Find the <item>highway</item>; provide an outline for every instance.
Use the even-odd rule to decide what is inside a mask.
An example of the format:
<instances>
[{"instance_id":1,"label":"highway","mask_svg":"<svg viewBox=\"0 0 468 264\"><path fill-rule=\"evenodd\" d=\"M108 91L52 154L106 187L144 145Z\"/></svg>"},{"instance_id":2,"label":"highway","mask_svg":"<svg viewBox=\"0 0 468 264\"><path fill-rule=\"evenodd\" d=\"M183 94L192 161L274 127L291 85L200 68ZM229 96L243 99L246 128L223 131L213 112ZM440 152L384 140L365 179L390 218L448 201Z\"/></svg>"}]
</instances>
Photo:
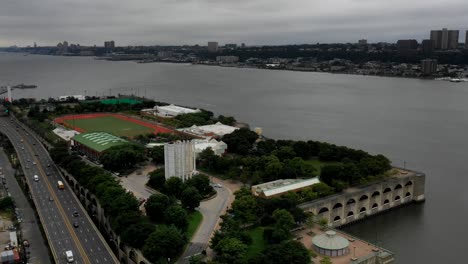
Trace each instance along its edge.
<instances>
[{"instance_id":1,"label":"highway","mask_svg":"<svg viewBox=\"0 0 468 264\"><path fill-rule=\"evenodd\" d=\"M71 189L65 180L56 168L47 151L36 138L31 135L22 125L7 117L0 117L0 132L4 134L9 138L15 149L24 172L30 191L54 258L57 263L67 263L65 251L72 250L75 261L73 263L98 264L119 263L115 256ZM66 185L61 191L56 184L60 180ZM38 175L38 181L34 181L34 175Z\"/></svg>"}]
</instances>

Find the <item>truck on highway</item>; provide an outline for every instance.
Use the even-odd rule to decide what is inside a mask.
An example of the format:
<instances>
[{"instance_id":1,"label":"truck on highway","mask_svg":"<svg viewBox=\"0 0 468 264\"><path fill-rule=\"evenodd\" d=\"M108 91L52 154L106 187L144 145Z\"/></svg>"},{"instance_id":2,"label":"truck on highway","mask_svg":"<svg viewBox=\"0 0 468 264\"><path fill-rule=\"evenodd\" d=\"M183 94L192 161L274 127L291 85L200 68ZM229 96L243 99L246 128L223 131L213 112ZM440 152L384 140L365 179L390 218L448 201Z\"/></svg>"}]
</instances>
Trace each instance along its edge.
<instances>
[{"instance_id":1,"label":"truck on highway","mask_svg":"<svg viewBox=\"0 0 468 264\"><path fill-rule=\"evenodd\" d=\"M64 189L65 187L62 181L58 181L57 184L58 188L60 189Z\"/></svg>"},{"instance_id":2,"label":"truck on highway","mask_svg":"<svg viewBox=\"0 0 468 264\"><path fill-rule=\"evenodd\" d=\"M68 263L72 263L74 261L73 252L70 250L65 252L66 258Z\"/></svg>"}]
</instances>

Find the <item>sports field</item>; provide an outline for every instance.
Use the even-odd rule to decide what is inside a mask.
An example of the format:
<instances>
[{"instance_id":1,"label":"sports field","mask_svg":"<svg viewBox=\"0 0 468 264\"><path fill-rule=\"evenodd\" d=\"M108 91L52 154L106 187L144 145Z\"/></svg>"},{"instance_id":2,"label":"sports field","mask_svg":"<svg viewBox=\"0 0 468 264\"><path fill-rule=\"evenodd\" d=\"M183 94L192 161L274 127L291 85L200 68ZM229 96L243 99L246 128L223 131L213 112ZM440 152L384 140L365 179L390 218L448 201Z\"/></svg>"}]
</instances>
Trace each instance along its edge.
<instances>
[{"instance_id":1,"label":"sports field","mask_svg":"<svg viewBox=\"0 0 468 264\"><path fill-rule=\"evenodd\" d=\"M78 131L81 132L107 132L117 136L133 137L138 135L152 133L169 133L173 132L172 130L149 123L141 120L118 114L102 114L99 113L95 114L83 114L70 116L66 116L55 119L55 122Z\"/></svg>"}]
</instances>

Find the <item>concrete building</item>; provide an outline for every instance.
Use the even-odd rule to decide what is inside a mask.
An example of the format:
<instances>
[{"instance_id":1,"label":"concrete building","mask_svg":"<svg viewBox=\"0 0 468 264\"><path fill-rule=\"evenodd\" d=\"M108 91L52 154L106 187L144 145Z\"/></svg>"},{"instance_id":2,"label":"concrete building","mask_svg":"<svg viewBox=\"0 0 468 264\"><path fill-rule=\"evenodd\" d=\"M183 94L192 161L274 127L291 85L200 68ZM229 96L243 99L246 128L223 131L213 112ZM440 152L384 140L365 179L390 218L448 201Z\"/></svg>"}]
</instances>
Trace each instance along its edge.
<instances>
[{"instance_id":1,"label":"concrete building","mask_svg":"<svg viewBox=\"0 0 468 264\"><path fill-rule=\"evenodd\" d=\"M188 128L186 128L178 129L178 131L184 132L192 135L199 136L207 138L212 137L221 137L227 134L229 134L240 128L225 125L219 122L216 122L218 123L212 125L198 126L194 125Z\"/></svg>"},{"instance_id":2,"label":"concrete building","mask_svg":"<svg viewBox=\"0 0 468 264\"><path fill-rule=\"evenodd\" d=\"M208 42L208 52L212 52L213 53L218 52L218 42Z\"/></svg>"},{"instance_id":3,"label":"concrete building","mask_svg":"<svg viewBox=\"0 0 468 264\"><path fill-rule=\"evenodd\" d=\"M216 59L217 62L224 63L237 63L239 61L239 57L237 56L217 56Z\"/></svg>"},{"instance_id":4,"label":"concrete building","mask_svg":"<svg viewBox=\"0 0 468 264\"><path fill-rule=\"evenodd\" d=\"M343 237L338 235L334 230L328 230L324 234L318 235L312 238L312 242L314 247L315 252L319 254L324 255L331 257L342 256L347 254L350 252L349 245L349 241Z\"/></svg>"},{"instance_id":5,"label":"concrete building","mask_svg":"<svg viewBox=\"0 0 468 264\"><path fill-rule=\"evenodd\" d=\"M367 39L361 39L359 40L358 41L358 45L362 45L363 46L367 45Z\"/></svg>"},{"instance_id":6,"label":"concrete building","mask_svg":"<svg viewBox=\"0 0 468 264\"><path fill-rule=\"evenodd\" d=\"M406 40L398 40L397 43L397 48L398 52L402 53L413 52L411 51L416 51L418 46L418 42L414 39L410 39Z\"/></svg>"},{"instance_id":7,"label":"concrete building","mask_svg":"<svg viewBox=\"0 0 468 264\"><path fill-rule=\"evenodd\" d=\"M174 117L183 114L197 113L202 112L198 109L194 109L182 107L171 104L170 105L164 106L155 106L155 107L157 111L157 115L163 117Z\"/></svg>"},{"instance_id":8,"label":"concrete building","mask_svg":"<svg viewBox=\"0 0 468 264\"><path fill-rule=\"evenodd\" d=\"M104 47L107 49L114 49L115 47L115 43L112 39L111 41L105 41L104 43Z\"/></svg>"},{"instance_id":9,"label":"concrete building","mask_svg":"<svg viewBox=\"0 0 468 264\"><path fill-rule=\"evenodd\" d=\"M437 72L437 60L431 59L424 59L426 60L421 60L421 73L426 76L429 76Z\"/></svg>"},{"instance_id":10,"label":"concrete building","mask_svg":"<svg viewBox=\"0 0 468 264\"><path fill-rule=\"evenodd\" d=\"M310 201L298 206L306 212L311 212L319 219L327 219L329 227L338 227L390 209L396 207L413 202L421 202L425 200L425 173L401 169L397 169L398 173L380 182L368 185L346 189L341 193Z\"/></svg>"},{"instance_id":11,"label":"concrete building","mask_svg":"<svg viewBox=\"0 0 468 264\"><path fill-rule=\"evenodd\" d=\"M191 141L194 143L194 148L195 156L197 156L203 151L208 148L212 149L215 155L221 156L222 155L226 152L227 148L227 144L226 143L222 141L218 141L215 139L195 139Z\"/></svg>"},{"instance_id":12,"label":"concrete building","mask_svg":"<svg viewBox=\"0 0 468 264\"><path fill-rule=\"evenodd\" d=\"M251 189L253 195L256 196L268 199L280 196L288 193L289 192L298 192L315 184L320 183L318 177L307 179L283 179L274 181L252 186Z\"/></svg>"},{"instance_id":13,"label":"concrete building","mask_svg":"<svg viewBox=\"0 0 468 264\"><path fill-rule=\"evenodd\" d=\"M423 40L421 45L422 47L422 51L426 54L432 53L434 49L434 41L429 39L424 39L426 40Z\"/></svg>"},{"instance_id":14,"label":"concrete building","mask_svg":"<svg viewBox=\"0 0 468 264\"><path fill-rule=\"evenodd\" d=\"M459 30L449 30L446 28L441 29L443 30L432 30L430 34L430 38L434 43L434 49L446 50L449 49L458 49Z\"/></svg>"},{"instance_id":15,"label":"concrete building","mask_svg":"<svg viewBox=\"0 0 468 264\"><path fill-rule=\"evenodd\" d=\"M468 29L465 33L465 49L468 49Z\"/></svg>"},{"instance_id":16,"label":"concrete building","mask_svg":"<svg viewBox=\"0 0 468 264\"><path fill-rule=\"evenodd\" d=\"M165 176L167 180L171 177L178 177L184 181L191 178L192 176L196 174L196 166L194 148L194 144L189 141L177 141L179 142L164 144L165 164Z\"/></svg>"},{"instance_id":17,"label":"concrete building","mask_svg":"<svg viewBox=\"0 0 468 264\"><path fill-rule=\"evenodd\" d=\"M91 159L98 160L101 155L108 149L112 147L128 143L128 141L105 132L91 132L89 133L84 133L76 135L72 138L71 144L74 149L84 155Z\"/></svg>"},{"instance_id":18,"label":"concrete building","mask_svg":"<svg viewBox=\"0 0 468 264\"><path fill-rule=\"evenodd\" d=\"M225 44L225 48L228 49L237 49L237 44Z\"/></svg>"},{"instance_id":19,"label":"concrete building","mask_svg":"<svg viewBox=\"0 0 468 264\"><path fill-rule=\"evenodd\" d=\"M169 58L173 57L174 54L173 51L159 51L157 56L161 58Z\"/></svg>"}]
</instances>

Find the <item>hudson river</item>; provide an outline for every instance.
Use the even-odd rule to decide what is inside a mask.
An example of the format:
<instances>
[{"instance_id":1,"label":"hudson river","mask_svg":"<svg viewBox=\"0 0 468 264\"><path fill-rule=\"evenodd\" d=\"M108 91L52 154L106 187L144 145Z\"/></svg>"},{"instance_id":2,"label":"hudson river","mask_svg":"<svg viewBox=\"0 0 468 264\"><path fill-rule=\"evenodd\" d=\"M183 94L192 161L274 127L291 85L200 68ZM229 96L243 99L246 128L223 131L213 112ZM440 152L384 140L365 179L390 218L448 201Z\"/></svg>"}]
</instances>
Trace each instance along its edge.
<instances>
[{"instance_id":1,"label":"hudson river","mask_svg":"<svg viewBox=\"0 0 468 264\"><path fill-rule=\"evenodd\" d=\"M196 66L184 64L139 64L132 62L117 62L101 61L83 57L58 57L0 53L0 85L25 83L39 85L37 89L15 90L12 96L44 98L80 94L86 95L133 94L172 103L209 109L219 114L232 115L254 127L262 127L265 135L276 138L309 139L319 140L363 149L372 153L381 153L389 157L395 165L420 170L426 173L426 204L413 205L378 216L352 226L344 230L396 252L398 263L465 263L468 246L468 83L452 83L439 81L316 73Z\"/></svg>"}]
</instances>

